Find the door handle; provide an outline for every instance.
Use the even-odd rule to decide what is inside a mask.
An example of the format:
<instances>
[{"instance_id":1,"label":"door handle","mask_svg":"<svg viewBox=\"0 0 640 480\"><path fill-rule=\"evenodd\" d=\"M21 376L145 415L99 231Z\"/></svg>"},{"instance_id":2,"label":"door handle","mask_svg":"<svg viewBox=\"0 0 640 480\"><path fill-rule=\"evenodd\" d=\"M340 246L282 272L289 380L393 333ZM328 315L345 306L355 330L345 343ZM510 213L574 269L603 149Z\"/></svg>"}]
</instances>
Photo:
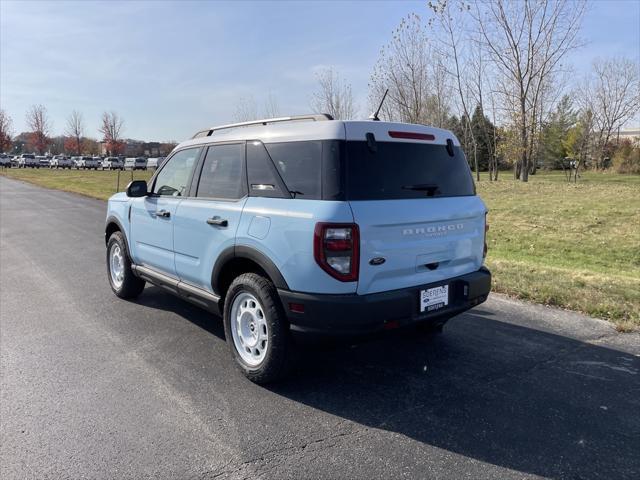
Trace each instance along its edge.
<instances>
[{"instance_id":1,"label":"door handle","mask_svg":"<svg viewBox=\"0 0 640 480\"><path fill-rule=\"evenodd\" d=\"M216 217L209 218L206 220L207 224L216 226L227 227L228 225L228 221L227 219L223 219L218 216L214 216Z\"/></svg>"},{"instance_id":2,"label":"door handle","mask_svg":"<svg viewBox=\"0 0 640 480\"><path fill-rule=\"evenodd\" d=\"M165 218L169 218L170 216L170 212L166 210L162 209L163 210L156 211L156 216Z\"/></svg>"}]
</instances>

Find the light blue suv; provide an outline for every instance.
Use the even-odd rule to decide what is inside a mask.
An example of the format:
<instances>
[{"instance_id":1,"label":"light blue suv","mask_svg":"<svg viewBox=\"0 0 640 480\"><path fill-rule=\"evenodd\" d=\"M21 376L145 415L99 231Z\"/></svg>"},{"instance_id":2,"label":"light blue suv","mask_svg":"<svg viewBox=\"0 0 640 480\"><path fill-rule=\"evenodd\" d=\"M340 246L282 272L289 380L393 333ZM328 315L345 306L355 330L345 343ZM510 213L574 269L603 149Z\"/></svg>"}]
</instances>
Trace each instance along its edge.
<instances>
[{"instance_id":1,"label":"light blue suv","mask_svg":"<svg viewBox=\"0 0 640 480\"><path fill-rule=\"evenodd\" d=\"M149 182L137 181L109 199L105 233L109 282L116 296L129 299L139 295L148 281L223 317L225 332L232 354L246 376L259 384L280 378L292 364L291 356L298 334L357 335L411 325L438 330L450 318L486 300L492 276L482 263L486 254L486 207L477 194L467 162L456 137L449 131L417 125L371 121L335 121L325 114L263 120L210 128L177 146Z\"/></svg>"}]
</instances>

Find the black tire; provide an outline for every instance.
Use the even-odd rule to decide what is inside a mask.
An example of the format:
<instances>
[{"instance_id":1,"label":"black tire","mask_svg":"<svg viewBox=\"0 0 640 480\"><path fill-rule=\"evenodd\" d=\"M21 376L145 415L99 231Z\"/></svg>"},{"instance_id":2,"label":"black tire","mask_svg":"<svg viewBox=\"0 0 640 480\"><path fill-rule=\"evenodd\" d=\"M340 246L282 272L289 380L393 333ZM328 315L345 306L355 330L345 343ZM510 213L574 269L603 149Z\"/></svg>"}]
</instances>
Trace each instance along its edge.
<instances>
[{"instance_id":1,"label":"black tire","mask_svg":"<svg viewBox=\"0 0 640 480\"><path fill-rule=\"evenodd\" d=\"M257 384L268 384L283 378L289 373L292 362L293 348L288 322L280 301L275 287L271 281L255 273L246 273L237 277L231 284L226 294L223 319L226 341L237 364L244 375L251 381ZM264 359L256 366L250 366L242 358L236 348L231 329L231 310L234 299L243 292L248 292L258 299L266 317L268 327L267 336L267 347Z\"/></svg>"},{"instance_id":2,"label":"black tire","mask_svg":"<svg viewBox=\"0 0 640 480\"><path fill-rule=\"evenodd\" d=\"M145 286L145 281L135 276L131 268L131 264L123 236L121 232L117 231L111 235L107 244L106 262L107 266L107 274L110 285L115 295L124 299L132 299L137 297L143 290ZM124 279L119 287L114 284L111 275L111 269L110 254L112 249L117 244L123 254Z\"/></svg>"}]
</instances>

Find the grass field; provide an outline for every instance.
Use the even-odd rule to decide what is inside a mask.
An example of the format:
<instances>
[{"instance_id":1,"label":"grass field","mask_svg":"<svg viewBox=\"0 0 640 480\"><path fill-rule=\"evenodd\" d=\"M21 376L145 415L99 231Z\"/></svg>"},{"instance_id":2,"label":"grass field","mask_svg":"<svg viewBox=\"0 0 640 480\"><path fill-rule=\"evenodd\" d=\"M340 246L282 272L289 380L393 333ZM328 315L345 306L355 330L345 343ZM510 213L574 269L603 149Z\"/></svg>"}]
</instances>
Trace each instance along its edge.
<instances>
[{"instance_id":1,"label":"grass field","mask_svg":"<svg viewBox=\"0 0 640 480\"><path fill-rule=\"evenodd\" d=\"M498 182L482 181L478 183L478 192L489 206L489 253L487 262L494 275L494 290L535 302L582 311L593 316L613 321L621 331L640 327L640 176L626 176L611 174L585 173L577 184L567 184L561 172L533 176L528 184L513 181L507 174Z\"/></svg>"},{"instance_id":2,"label":"grass field","mask_svg":"<svg viewBox=\"0 0 640 480\"><path fill-rule=\"evenodd\" d=\"M593 316L610 320L622 331L640 329L640 177L585 172L577 184L567 184L561 172L536 174L527 184L513 181L509 173L505 172L499 182L488 182L486 178L477 184L478 192L489 206L489 253L487 262L493 274L495 291L535 302L581 311ZM29 170L0 170L0 174L45 186L75 192L105 200L116 190L117 172ZM131 180L131 172L122 172L120 179L120 190ZM134 179L147 179L152 172L135 172Z\"/></svg>"},{"instance_id":3,"label":"grass field","mask_svg":"<svg viewBox=\"0 0 640 480\"><path fill-rule=\"evenodd\" d=\"M46 187L77 193L95 198L106 200L117 191L123 191L132 179L142 179L146 180L151 177L153 171L103 171L67 170L33 169L28 168L22 169L10 168L12 169L0 169L0 175L18 179ZM119 190L118 187L118 173L119 175Z\"/></svg>"}]
</instances>

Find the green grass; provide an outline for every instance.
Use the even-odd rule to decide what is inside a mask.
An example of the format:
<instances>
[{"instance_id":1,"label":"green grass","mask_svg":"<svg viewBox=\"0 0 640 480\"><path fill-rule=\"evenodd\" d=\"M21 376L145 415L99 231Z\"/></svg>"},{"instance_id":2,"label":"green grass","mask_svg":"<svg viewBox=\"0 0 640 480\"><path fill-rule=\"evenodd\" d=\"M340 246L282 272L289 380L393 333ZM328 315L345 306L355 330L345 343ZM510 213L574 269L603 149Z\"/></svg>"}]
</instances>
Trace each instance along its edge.
<instances>
[{"instance_id":1,"label":"green grass","mask_svg":"<svg viewBox=\"0 0 640 480\"><path fill-rule=\"evenodd\" d=\"M487 262L494 275L493 290L540 303L582 311L588 314L613 321L621 331L640 327L640 177L585 172L577 184L567 183L560 171L548 174L543 173L533 176L527 184L514 181L507 175L497 182L489 182L485 177L476 187L489 208L489 253Z\"/></svg>"},{"instance_id":2,"label":"green grass","mask_svg":"<svg viewBox=\"0 0 640 480\"><path fill-rule=\"evenodd\" d=\"M102 171L33 169L11 169L0 169L0 175L25 181L45 187L78 193L87 196L105 200L118 191L124 191L128 183L133 179L139 179L148 180L154 171ZM120 172L119 189L117 189L118 183L118 174Z\"/></svg>"},{"instance_id":3,"label":"green grass","mask_svg":"<svg viewBox=\"0 0 640 480\"><path fill-rule=\"evenodd\" d=\"M562 172L543 173L532 176L529 183L515 182L509 172L502 172L499 182L489 182L486 176L477 184L477 189L489 208L489 252L487 263L492 271L494 291L535 302L581 311L593 316L610 320L622 331L640 329L640 176L608 174L585 172L577 184L567 183ZM117 172L11 169L0 171L4 175L47 187L70 191L105 200L116 191ZM120 180L121 191L131 179L131 172L122 172ZM134 179L148 179L152 172L135 172Z\"/></svg>"}]
</instances>

